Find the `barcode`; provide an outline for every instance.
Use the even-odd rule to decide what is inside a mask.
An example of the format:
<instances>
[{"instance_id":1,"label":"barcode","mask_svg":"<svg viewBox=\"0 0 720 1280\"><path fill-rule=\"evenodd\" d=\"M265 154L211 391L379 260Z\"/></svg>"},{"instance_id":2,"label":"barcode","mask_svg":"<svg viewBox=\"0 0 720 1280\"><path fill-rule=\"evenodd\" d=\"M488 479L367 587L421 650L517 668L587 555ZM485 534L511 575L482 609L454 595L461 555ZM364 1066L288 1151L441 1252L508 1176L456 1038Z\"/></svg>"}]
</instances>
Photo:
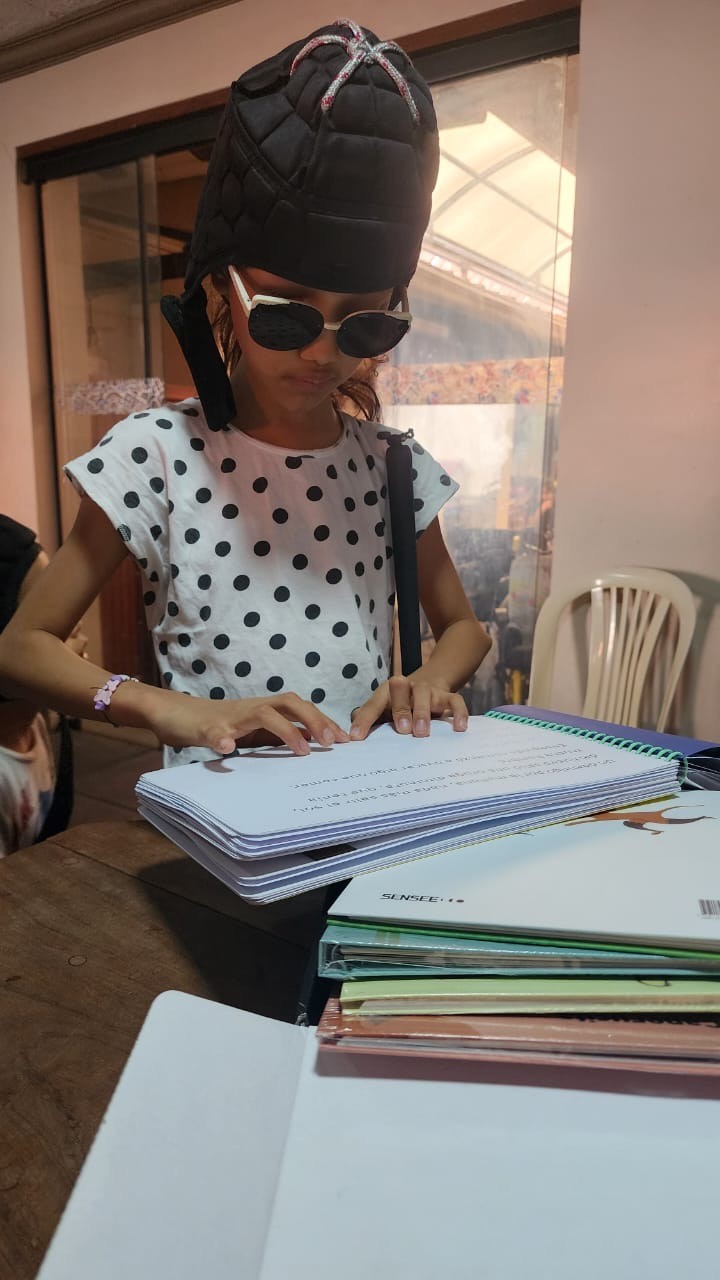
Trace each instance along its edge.
<instances>
[{"instance_id":1,"label":"barcode","mask_svg":"<svg viewBox=\"0 0 720 1280\"><path fill-rule=\"evenodd\" d=\"M720 899L699 899L700 912L702 916L716 916L720 917Z\"/></svg>"}]
</instances>

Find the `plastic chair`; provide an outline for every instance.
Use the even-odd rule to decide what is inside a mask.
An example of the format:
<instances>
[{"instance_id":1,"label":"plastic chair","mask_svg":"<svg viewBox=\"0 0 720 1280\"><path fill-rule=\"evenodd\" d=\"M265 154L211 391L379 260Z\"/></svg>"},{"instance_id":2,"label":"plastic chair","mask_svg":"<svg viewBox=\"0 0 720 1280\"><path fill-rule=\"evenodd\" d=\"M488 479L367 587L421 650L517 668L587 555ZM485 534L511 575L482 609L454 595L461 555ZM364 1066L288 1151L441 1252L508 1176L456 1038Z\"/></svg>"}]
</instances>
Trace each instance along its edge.
<instances>
[{"instance_id":1,"label":"plastic chair","mask_svg":"<svg viewBox=\"0 0 720 1280\"><path fill-rule=\"evenodd\" d=\"M590 596L590 627L587 683L582 714L587 717L637 727L640 702L648 674L669 609L672 605L678 614L677 638L656 727L659 732L664 730L676 686L692 640L696 618L695 604L688 586L674 575L660 570L630 567L602 572L590 582L577 582L562 592L552 593L545 601L539 613L535 629L528 701L531 706L550 707L555 647L560 618L566 608L581 598Z\"/></svg>"}]
</instances>

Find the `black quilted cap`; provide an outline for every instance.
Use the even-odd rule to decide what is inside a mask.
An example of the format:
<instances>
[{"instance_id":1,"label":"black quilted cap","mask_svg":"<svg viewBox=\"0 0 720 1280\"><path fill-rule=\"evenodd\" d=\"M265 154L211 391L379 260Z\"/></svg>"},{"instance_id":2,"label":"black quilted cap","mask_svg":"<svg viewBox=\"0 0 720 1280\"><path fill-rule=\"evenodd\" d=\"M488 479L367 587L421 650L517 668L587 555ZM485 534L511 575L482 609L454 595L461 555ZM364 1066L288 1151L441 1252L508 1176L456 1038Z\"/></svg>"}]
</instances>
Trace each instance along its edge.
<instances>
[{"instance_id":1,"label":"black quilted cap","mask_svg":"<svg viewBox=\"0 0 720 1280\"><path fill-rule=\"evenodd\" d=\"M346 19L322 28L246 72L232 85L201 193L182 298L164 297L160 305L182 348L211 429L221 430L236 413L231 388L207 318L203 278L229 264L257 267L315 289L347 293L374 292L407 284L414 273L429 216L439 157L437 126L429 88L400 48Z\"/></svg>"},{"instance_id":2,"label":"black quilted cap","mask_svg":"<svg viewBox=\"0 0 720 1280\"><path fill-rule=\"evenodd\" d=\"M368 292L406 284L416 268L422 237L428 222L438 163L437 126L429 88L400 48L380 44L375 34L348 22L326 26L243 74L232 86L201 194L185 284L191 293L207 274L231 262L239 266L254 266L318 289L350 293ZM337 88L329 105L322 101L340 72L364 55L359 36L398 72L407 89L405 94L379 61L359 61L345 82ZM329 37L344 43L318 43L292 65L305 45Z\"/></svg>"}]
</instances>

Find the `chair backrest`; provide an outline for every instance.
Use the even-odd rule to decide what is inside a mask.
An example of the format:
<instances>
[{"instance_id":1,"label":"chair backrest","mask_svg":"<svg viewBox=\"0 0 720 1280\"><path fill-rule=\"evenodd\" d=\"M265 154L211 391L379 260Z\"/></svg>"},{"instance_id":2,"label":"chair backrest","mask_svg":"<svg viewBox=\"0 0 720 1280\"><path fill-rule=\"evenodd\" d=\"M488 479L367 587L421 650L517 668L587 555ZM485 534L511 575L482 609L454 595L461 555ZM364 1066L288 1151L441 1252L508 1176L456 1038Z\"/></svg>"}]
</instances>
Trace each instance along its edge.
<instances>
[{"instance_id":1,"label":"chair backrest","mask_svg":"<svg viewBox=\"0 0 720 1280\"><path fill-rule=\"evenodd\" d=\"M695 603L687 585L671 573L654 569L626 567L600 573L590 582L576 582L562 592L551 593L540 610L535 628L528 700L531 706L550 707L555 649L559 620L567 607L584 597L590 596L590 627L587 683L582 714L591 718L633 726L637 725L641 698L652 660L670 607L675 607L678 617L676 642L656 726L660 732L664 729L677 683L692 640L696 618Z\"/></svg>"}]
</instances>

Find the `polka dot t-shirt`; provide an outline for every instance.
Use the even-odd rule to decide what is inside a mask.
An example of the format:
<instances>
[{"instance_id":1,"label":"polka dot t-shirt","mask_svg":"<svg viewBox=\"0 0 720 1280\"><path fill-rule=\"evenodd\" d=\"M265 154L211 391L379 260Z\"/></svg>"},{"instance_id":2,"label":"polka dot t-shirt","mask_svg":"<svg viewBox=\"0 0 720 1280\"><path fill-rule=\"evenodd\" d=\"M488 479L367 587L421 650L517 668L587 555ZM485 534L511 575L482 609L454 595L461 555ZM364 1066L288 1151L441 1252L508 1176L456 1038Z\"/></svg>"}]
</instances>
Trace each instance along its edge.
<instances>
[{"instance_id":1,"label":"polka dot t-shirt","mask_svg":"<svg viewBox=\"0 0 720 1280\"><path fill-rule=\"evenodd\" d=\"M74 486L104 509L143 573L146 617L164 685L175 690L217 700L293 692L315 704L347 728L351 713L388 677L395 590L386 479L384 427L343 415L341 437L333 447L309 452L294 451L261 442L232 427L210 432L197 399L134 415L116 424L96 448L64 467ZM417 442L412 442L416 531L424 531L458 486ZM211 751L195 748L165 750L166 765L213 757Z\"/></svg>"}]
</instances>

